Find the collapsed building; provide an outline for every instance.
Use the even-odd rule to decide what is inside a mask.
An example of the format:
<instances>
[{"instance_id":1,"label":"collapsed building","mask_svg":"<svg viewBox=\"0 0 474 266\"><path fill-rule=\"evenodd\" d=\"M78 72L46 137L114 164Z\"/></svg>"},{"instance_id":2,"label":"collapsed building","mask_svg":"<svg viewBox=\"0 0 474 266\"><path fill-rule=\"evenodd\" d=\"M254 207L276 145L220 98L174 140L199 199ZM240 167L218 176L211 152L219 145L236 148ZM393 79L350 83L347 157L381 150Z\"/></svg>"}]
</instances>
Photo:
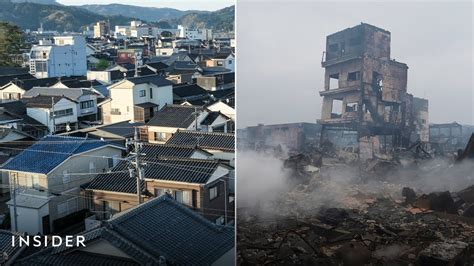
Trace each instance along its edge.
<instances>
[{"instance_id":1,"label":"collapsed building","mask_svg":"<svg viewBox=\"0 0 474 266\"><path fill-rule=\"evenodd\" d=\"M354 27L343 30L327 36L326 47L321 63L325 70L324 90L319 93L323 98L321 121L322 126L321 143L326 139L339 145L350 146L357 146L360 152L365 144L373 148L380 148L384 151L401 147L408 147L413 140L428 142L429 136L428 101L425 99L417 98L407 92L407 74L408 66L391 58L390 51L391 35L389 31L367 24L363 23Z\"/></svg>"}]
</instances>

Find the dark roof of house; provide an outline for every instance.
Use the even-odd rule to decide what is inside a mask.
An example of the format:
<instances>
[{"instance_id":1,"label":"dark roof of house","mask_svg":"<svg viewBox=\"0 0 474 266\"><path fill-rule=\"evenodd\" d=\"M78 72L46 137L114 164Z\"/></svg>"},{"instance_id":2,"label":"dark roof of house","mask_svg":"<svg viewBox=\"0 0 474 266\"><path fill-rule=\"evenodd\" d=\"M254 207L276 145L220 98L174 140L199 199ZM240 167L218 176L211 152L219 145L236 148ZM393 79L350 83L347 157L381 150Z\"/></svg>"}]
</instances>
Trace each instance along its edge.
<instances>
[{"instance_id":1,"label":"dark roof of house","mask_svg":"<svg viewBox=\"0 0 474 266\"><path fill-rule=\"evenodd\" d=\"M231 53L229 52L227 53L217 53L214 55L210 56L211 58L218 59L226 59Z\"/></svg>"},{"instance_id":2,"label":"dark roof of house","mask_svg":"<svg viewBox=\"0 0 474 266\"><path fill-rule=\"evenodd\" d=\"M234 247L235 237L235 231L234 227L216 225L190 209L174 200L168 195L153 199L117 215L111 219L103 222L103 226L81 234L85 237L85 244L101 239L106 241L111 245L125 253L135 262L141 265L159 265L160 258L165 259L167 265L211 265ZM100 256L76 247L66 247L64 243L61 247L50 247L19 261L20 265L72 265L82 261L81 265L124 265L126 261L122 258L103 256L98 263L85 257L90 256L98 257ZM76 262L65 261L72 253L78 256L71 256ZM130 261L129 265L133 265Z\"/></svg>"},{"instance_id":3,"label":"dark roof of house","mask_svg":"<svg viewBox=\"0 0 474 266\"><path fill-rule=\"evenodd\" d=\"M139 122L134 122L132 123L128 121L124 121L122 122L111 124L106 124L108 125L98 127L98 130L106 131L106 132L117 135L125 137L129 137L134 135L135 126L136 127L145 125L145 123Z\"/></svg>"},{"instance_id":4,"label":"dark roof of house","mask_svg":"<svg viewBox=\"0 0 474 266\"><path fill-rule=\"evenodd\" d=\"M29 72L29 68L13 67L9 67L4 66L0 67L0 73L3 75L12 75L25 74Z\"/></svg>"},{"instance_id":5,"label":"dark roof of house","mask_svg":"<svg viewBox=\"0 0 474 266\"><path fill-rule=\"evenodd\" d=\"M148 66L158 71L162 70L168 67L168 65L162 62L150 62L145 64L147 65L145 66Z\"/></svg>"},{"instance_id":6,"label":"dark roof of house","mask_svg":"<svg viewBox=\"0 0 474 266\"><path fill-rule=\"evenodd\" d=\"M149 126L169 127L176 128L188 128L195 120L195 114L196 108L198 108L198 112L201 108L193 106L183 105L167 105L154 114L153 118L146 124Z\"/></svg>"},{"instance_id":7,"label":"dark roof of house","mask_svg":"<svg viewBox=\"0 0 474 266\"><path fill-rule=\"evenodd\" d=\"M69 88L89 88L102 85L101 83L95 80L66 80L60 82Z\"/></svg>"},{"instance_id":8,"label":"dark roof of house","mask_svg":"<svg viewBox=\"0 0 474 266\"><path fill-rule=\"evenodd\" d=\"M52 108L53 103L54 101L54 105L62 99L65 98L72 101L72 100L66 97L62 96L51 96L39 95L34 97L28 98L22 98L22 102L23 100L25 102L27 107L40 108Z\"/></svg>"},{"instance_id":9,"label":"dark roof of house","mask_svg":"<svg viewBox=\"0 0 474 266\"><path fill-rule=\"evenodd\" d=\"M217 90L209 92L211 95L218 99L224 99L233 96L235 94L235 90L232 86L232 88Z\"/></svg>"},{"instance_id":10,"label":"dark roof of house","mask_svg":"<svg viewBox=\"0 0 474 266\"><path fill-rule=\"evenodd\" d=\"M142 108L145 108L158 107L158 104L157 104L150 102L146 102L144 103L136 104L135 106Z\"/></svg>"},{"instance_id":11,"label":"dark roof of house","mask_svg":"<svg viewBox=\"0 0 474 266\"><path fill-rule=\"evenodd\" d=\"M188 84L182 85L184 84L180 84L178 85L174 85L173 88L173 93L181 98L191 97L192 96L203 95L208 93L208 91L201 87L196 84Z\"/></svg>"},{"instance_id":12,"label":"dark roof of house","mask_svg":"<svg viewBox=\"0 0 474 266\"><path fill-rule=\"evenodd\" d=\"M0 103L0 107L2 107L9 112L17 115L21 115L26 114L26 106L25 102L21 101L12 101L10 102Z\"/></svg>"},{"instance_id":13,"label":"dark roof of house","mask_svg":"<svg viewBox=\"0 0 474 266\"><path fill-rule=\"evenodd\" d=\"M199 148L183 146L174 145L158 144L147 144L142 147L141 153L146 154L143 156L147 158L170 157L185 158L189 158L197 151L205 153L209 153Z\"/></svg>"},{"instance_id":14,"label":"dark roof of house","mask_svg":"<svg viewBox=\"0 0 474 266\"><path fill-rule=\"evenodd\" d=\"M24 90L29 90L34 87L48 87L52 86L58 82L60 80L56 77L51 78L33 79L29 79L15 80L11 82L15 84L15 85L23 89ZM61 81L75 80L79 80L77 79L83 80L87 78L83 76L72 76L70 77L63 77L62 76Z\"/></svg>"},{"instance_id":15,"label":"dark roof of house","mask_svg":"<svg viewBox=\"0 0 474 266\"><path fill-rule=\"evenodd\" d=\"M204 149L211 149L229 151L235 151L235 139L234 134L228 133L215 133L195 131L178 131L172 135L172 137L165 144L170 144L188 146L198 146Z\"/></svg>"},{"instance_id":16,"label":"dark roof of house","mask_svg":"<svg viewBox=\"0 0 474 266\"><path fill-rule=\"evenodd\" d=\"M6 230L0 230L0 253L2 254L0 257L0 264L3 265L8 261L8 258L11 258L15 253L20 251L22 249L19 245L19 240L18 236L22 236L23 234L18 233L14 233ZM15 241L16 242L14 246L12 244L12 236L16 236Z\"/></svg>"},{"instance_id":17,"label":"dark roof of house","mask_svg":"<svg viewBox=\"0 0 474 266\"><path fill-rule=\"evenodd\" d=\"M213 112L209 112L205 119L204 118L201 122L201 125L210 125L221 115L223 115L218 111L211 111Z\"/></svg>"},{"instance_id":18,"label":"dark roof of house","mask_svg":"<svg viewBox=\"0 0 474 266\"><path fill-rule=\"evenodd\" d=\"M21 73L23 74L9 75L1 75L0 78L0 87L1 87L16 79L19 80L29 79L33 79L36 78L32 75L28 73Z\"/></svg>"},{"instance_id":19,"label":"dark roof of house","mask_svg":"<svg viewBox=\"0 0 474 266\"><path fill-rule=\"evenodd\" d=\"M147 75L149 76L144 76L127 78L127 80L135 84L137 84L150 83L160 87L161 86L165 86L172 85L173 83L162 76L158 75Z\"/></svg>"},{"instance_id":20,"label":"dark roof of house","mask_svg":"<svg viewBox=\"0 0 474 266\"><path fill-rule=\"evenodd\" d=\"M147 156L142 161L146 163L144 178L149 179L200 184L205 184L210 178L220 164L218 160L208 160L184 158L168 157L151 158ZM136 179L130 177L128 172L129 162L122 160L114 167L110 173L103 173L96 176L86 189L118 192L136 194ZM144 189L144 183L142 185Z\"/></svg>"},{"instance_id":21,"label":"dark roof of house","mask_svg":"<svg viewBox=\"0 0 474 266\"><path fill-rule=\"evenodd\" d=\"M212 67L203 67L201 72L202 72L203 75L208 75L220 73L224 73L231 72L231 70L224 67L214 66Z\"/></svg>"},{"instance_id":22,"label":"dark roof of house","mask_svg":"<svg viewBox=\"0 0 474 266\"><path fill-rule=\"evenodd\" d=\"M141 265L133 260L121 257L116 257L108 255L103 255L95 253L77 250L73 252L65 254L60 254L45 252L40 252L36 253L32 256L18 262L14 265L111 265L122 266Z\"/></svg>"},{"instance_id":23,"label":"dark roof of house","mask_svg":"<svg viewBox=\"0 0 474 266\"><path fill-rule=\"evenodd\" d=\"M95 139L64 136L46 136L16 156L1 168L7 170L29 172L46 174L71 156L97 148L111 144L108 142Z\"/></svg>"}]
</instances>

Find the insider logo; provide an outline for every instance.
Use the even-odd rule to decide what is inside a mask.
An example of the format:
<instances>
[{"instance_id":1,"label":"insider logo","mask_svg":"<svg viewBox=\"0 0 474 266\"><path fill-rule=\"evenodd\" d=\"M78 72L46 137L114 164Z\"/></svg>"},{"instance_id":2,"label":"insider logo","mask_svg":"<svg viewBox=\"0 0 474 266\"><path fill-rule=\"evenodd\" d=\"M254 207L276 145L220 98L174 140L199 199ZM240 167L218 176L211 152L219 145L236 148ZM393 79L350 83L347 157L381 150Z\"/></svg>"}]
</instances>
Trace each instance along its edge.
<instances>
[{"instance_id":1,"label":"insider logo","mask_svg":"<svg viewBox=\"0 0 474 266\"><path fill-rule=\"evenodd\" d=\"M22 246L31 247L49 247L47 246L58 247L64 245L67 247L85 247L84 240L85 242L85 236L67 236L63 237L55 235L51 236L43 236L37 235L35 236L12 236L12 247L24 247Z\"/></svg>"}]
</instances>

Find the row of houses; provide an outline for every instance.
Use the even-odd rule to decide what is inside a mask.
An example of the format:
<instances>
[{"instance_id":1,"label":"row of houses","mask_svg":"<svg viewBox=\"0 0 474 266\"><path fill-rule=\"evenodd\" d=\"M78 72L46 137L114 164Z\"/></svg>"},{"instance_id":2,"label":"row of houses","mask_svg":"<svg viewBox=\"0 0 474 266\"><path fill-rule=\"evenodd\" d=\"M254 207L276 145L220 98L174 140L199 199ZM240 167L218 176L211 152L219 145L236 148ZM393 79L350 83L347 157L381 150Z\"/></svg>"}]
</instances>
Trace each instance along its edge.
<instances>
[{"instance_id":1,"label":"row of houses","mask_svg":"<svg viewBox=\"0 0 474 266\"><path fill-rule=\"evenodd\" d=\"M140 57L135 48L116 50L114 56L107 56L110 49L104 50L86 43L87 72L61 73L62 69L71 70L70 62L56 60L59 55L56 51L82 46L81 37L55 38L54 43L45 42L34 47L29 73L21 70L0 74L0 149L1 193L6 209L0 216L4 222L0 224L6 231L0 231L1 264L51 264L92 263L133 265L228 264L234 261L235 157L235 96L233 67L235 59L232 51L198 48L202 51L173 48L172 54ZM86 238L86 248L48 247L43 249L15 248L7 241L13 236L39 235L46 236L78 234ZM92 61L106 57L110 66L103 70L96 70Z\"/></svg>"}]
</instances>

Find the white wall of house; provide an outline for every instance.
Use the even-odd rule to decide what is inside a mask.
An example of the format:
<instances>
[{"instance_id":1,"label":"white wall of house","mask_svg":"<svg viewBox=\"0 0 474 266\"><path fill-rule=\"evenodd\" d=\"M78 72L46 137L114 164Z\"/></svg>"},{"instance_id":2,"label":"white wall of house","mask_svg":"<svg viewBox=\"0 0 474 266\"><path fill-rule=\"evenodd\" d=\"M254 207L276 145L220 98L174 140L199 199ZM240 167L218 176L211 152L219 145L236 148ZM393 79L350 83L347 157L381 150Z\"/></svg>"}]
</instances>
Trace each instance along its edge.
<instances>
[{"instance_id":1,"label":"white wall of house","mask_svg":"<svg viewBox=\"0 0 474 266\"><path fill-rule=\"evenodd\" d=\"M48 215L49 211L48 204L46 204L39 208L39 209L17 206L17 216L18 224L17 222L19 232L25 232L31 235L35 235L39 233L43 234L42 217ZM11 222L12 230L14 230L15 220L15 216L11 215ZM12 214L14 213L14 209L13 205L9 205L10 213Z\"/></svg>"},{"instance_id":2,"label":"white wall of house","mask_svg":"<svg viewBox=\"0 0 474 266\"><path fill-rule=\"evenodd\" d=\"M156 48L156 50L155 52L157 56L170 56L177 50L176 48L168 47L166 48Z\"/></svg>"},{"instance_id":3,"label":"white wall of house","mask_svg":"<svg viewBox=\"0 0 474 266\"><path fill-rule=\"evenodd\" d=\"M109 71L87 71L87 80L95 80L103 82L107 84L109 84L112 82L111 77L111 75Z\"/></svg>"},{"instance_id":4,"label":"white wall of house","mask_svg":"<svg viewBox=\"0 0 474 266\"><path fill-rule=\"evenodd\" d=\"M0 89L0 96L1 102L7 102L14 101L17 99L9 99L12 98L21 98L25 91L13 83L9 83ZM19 93L20 97L17 96Z\"/></svg>"},{"instance_id":5,"label":"white wall of house","mask_svg":"<svg viewBox=\"0 0 474 266\"><path fill-rule=\"evenodd\" d=\"M235 121L235 109L228 105L220 101L217 102L212 104L206 107L210 110L213 111L218 111L225 115L229 117L233 120Z\"/></svg>"},{"instance_id":6,"label":"white wall of house","mask_svg":"<svg viewBox=\"0 0 474 266\"><path fill-rule=\"evenodd\" d=\"M110 120L104 122L112 123L129 120L131 121L135 121L134 114L134 106L138 104L149 102L157 104L160 109L167 104L173 104L173 94L171 85L163 86L159 87L153 84L144 83L135 85L131 82L124 80L115 85L109 86L109 90L111 101L103 105L103 116L105 121L106 116L110 117Z\"/></svg>"},{"instance_id":7,"label":"white wall of house","mask_svg":"<svg viewBox=\"0 0 474 266\"><path fill-rule=\"evenodd\" d=\"M77 105L73 102L64 98L57 102L54 106L54 110L55 112L63 110L72 109L72 114L65 116L56 116L54 120L54 124L56 125L68 123L72 124L78 122L77 115ZM53 131L53 122L51 117L52 109L48 108L44 108L28 107L27 110L27 115L34 119L38 121L49 128L50 132Z\"/></svg>"}]
</instances>

